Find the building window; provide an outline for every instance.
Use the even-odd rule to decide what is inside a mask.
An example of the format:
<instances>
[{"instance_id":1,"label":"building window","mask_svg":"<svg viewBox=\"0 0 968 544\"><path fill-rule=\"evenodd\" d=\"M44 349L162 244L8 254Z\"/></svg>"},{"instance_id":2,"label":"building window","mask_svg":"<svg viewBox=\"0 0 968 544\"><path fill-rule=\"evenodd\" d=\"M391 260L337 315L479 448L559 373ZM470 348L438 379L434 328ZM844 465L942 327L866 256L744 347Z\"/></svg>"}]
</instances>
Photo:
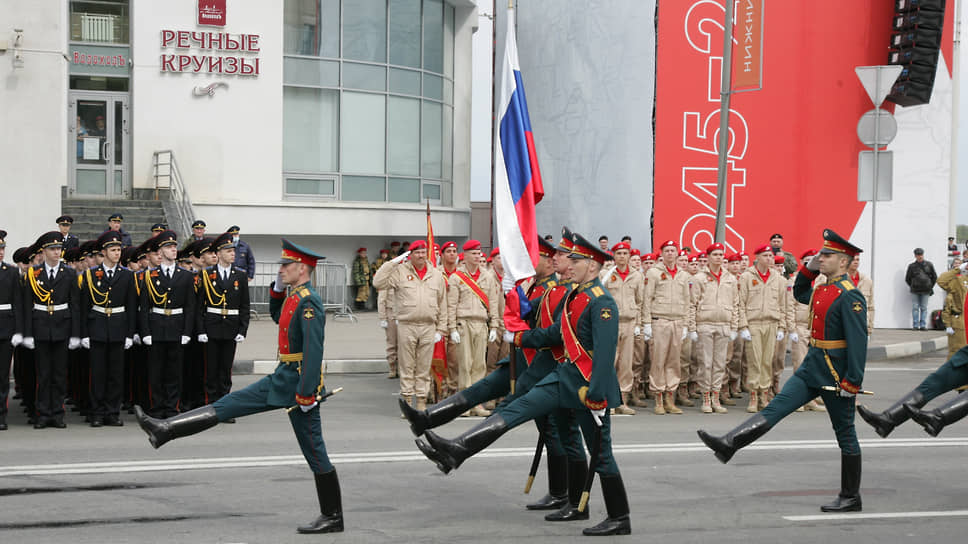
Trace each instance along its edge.
<instances>
[{"instance_id":1,"label":"building window","mask_svg":"<svg viewBox=\"0 0 968 544\"><path fill-rule=\"evenodd\" d=\"M425 200L452 206L454 8L441 0L284 0L284 141L283 176L286 198L335 198L346 201L421 202ZM320 184L325 180L333 181L332 185Z\"/></svg>"},{"instance_id":2,"label":"building window","mask_svg":"<svg viewBox=\"0 0 968 544\"><path fill-rule=\"evenodd\" d=\"M104 44L129 44L129 0L71 0L69 4L70 30L69 41L74 42L80 42Z\"/></svg>"}]
</instances>

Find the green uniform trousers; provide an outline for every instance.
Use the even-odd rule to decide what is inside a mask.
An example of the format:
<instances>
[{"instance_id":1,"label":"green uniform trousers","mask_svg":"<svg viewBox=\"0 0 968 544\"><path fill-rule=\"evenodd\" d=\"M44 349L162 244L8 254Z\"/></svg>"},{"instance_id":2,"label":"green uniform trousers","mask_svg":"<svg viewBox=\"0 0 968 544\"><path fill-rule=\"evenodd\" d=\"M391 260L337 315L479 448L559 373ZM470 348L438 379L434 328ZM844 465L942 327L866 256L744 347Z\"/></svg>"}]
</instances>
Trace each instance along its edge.
<instances>
[{"instance_id":1,"label":"green uniform trousers","mask_svg":"<svg viewBox=\"0 0 968 544\"><path fill-rule=\"evenodd\" d=\"M958 351L935 371L923 380L917 389L923 396L926 403L934 398L959 387L968 384L968 347L963 347Z\"/></svg>"},{"instance_id":2,"label":"green uniform trousers","mask_svg":"<svg viewBox=\"0 0 968 544\"><path fill-rule=\"evenodd\" d=\"M770 425L774 426L785 417L819 395L823 399L840 448L845 455L860 455L860 449L856 434L854 423L855 405L855 397L841 397L836 393L809 386L796 372L786 383L778 395L760 412Z\"/></svg>"}]
</instances>

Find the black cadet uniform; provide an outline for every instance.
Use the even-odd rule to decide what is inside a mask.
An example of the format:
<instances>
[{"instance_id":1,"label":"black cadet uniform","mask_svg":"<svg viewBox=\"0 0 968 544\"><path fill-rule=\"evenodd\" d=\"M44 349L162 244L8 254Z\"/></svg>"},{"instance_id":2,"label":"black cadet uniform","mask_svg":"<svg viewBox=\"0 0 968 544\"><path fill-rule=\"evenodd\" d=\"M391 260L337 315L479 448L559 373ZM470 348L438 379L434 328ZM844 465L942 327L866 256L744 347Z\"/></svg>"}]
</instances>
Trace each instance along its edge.
<instances>
[{"instance_id":1,"label":"black cadet uniform","mask_svg":"<svg viewBox=\"0 0 968 544\"><path fill-rule=\"evenodd\" d=\"M180 401L180 411L184 412L205 404L205 373L206 369L205 354L205 346L197 340L196 335L192 335L189 341L184 347L182 387ZM193 276L193 283L196 300L201 287L201 270L195 270L194 259L202 260L204 254L210 251L210 246L214 240L209 237L192 242L180 252L191 265L191 269ZM197 311L193 317L193 331L197 325Z\"/></svg>"},{"instance_id":2,"label":"black cadet uniform","mask_svg":"<svg viewBox=\"0 0 968 544\"><path fill-rule=\"evenodd\" d=\"M36 376L32 350L24 346L21 334L20 342L14 348L13 356L14 360L13 370L16 390L21 396L21 404L28 417L28 424L33 424L36 420ZM26 310L23 305L23 291L22 287L32 258L35 253L34 246L18 248L13 255L13 259L17 266L18 277L17 292L21 305L18 314L22 325L25 320Z\"/></svg>"},{"instance_id":3,"label":"black cadet uniform","mask_svg":"<svg viewBox=\"0 0 968 544\"><path fill-rule=\"evenodd\" d=\"M199 306L197 326L199 341L205 343L206 364L205 385L206 403L212 403L229 393L231 389L231 374L237 343L245 339L250 319L250 307L248 281L245 271L231 265L225 270L218 264L204 270L200 275L198 290L198 300ZM217 238L210 248L216 251L235 247L232 233L226 232Z\"/></svg>"},{"instance_id":4,"label":"black cadet uniform","mask_svg":"<svg viewBox=\"0 0 968 544\"><path fill-rule=\"evenodd\" d=\"M8 400L10 371L14 345L19 345L22 341L23 320L22 307L22 292L20 288L20 274L17 266L0 261L0 430L7 430L6 416ZM0 248L6 248L6 231L0 230Z\"/></svg>"},{"instance_id":5,"label":"black cadet uniform","mask_svg":"<svg viewBox=\"0 0 968 544\"><path fill-rule=\"evenodd\" d=\"M51 268L44 262L29 269L23 284L24 306L24 344L28 349L34 347L37 388L35 428L42 429L49 425L59 428L65 428L63 402L66 390L68 350L80 347L80 309L77 276L74 270L59 262ZM42 235L35 245L42 249L52 248L61 249L62 238L59 232L52 232Z\"/></svg>"},{"instance_id":6,"label":"black cadet uniform","mask_svg":"<svg viewBox=\"0 0 968 544\"><path fill-rule=\"evenodd\" d=\"M62 248L64 252L79 247L80 243L78 237L70 233L66 234L68 235L62 237ZM57 218L56 223L61 226L71 226L74 221L71 216L63 215Z\"/></svg>"},{"instance_id":7,"label":"black cadet uniform","mask_svg":"<svg viewBox=\"0 0 968 544\"><path fill-rule=\"evenodd\" d=\"M150 404L151 413L157 417L170 417L178 414L182 375L184 345L189 341L193 326L195 306L194 275L172 263L168 269L165 265L150 269L145 275L140 297L139 328L143 343L149 347L148 373ZM177 235L171 231L165 231L152 239L152 250L161 250L164 246L177 244Z\"/></svg>"},{"instance_id":8,"label":"black cadet uniform","mask_svg":"<svg viewBox=\"0 0 968 544\"><path fill-rule=\"evenodd\" d=\"M133 273L119 264L112 269L102 265L86 270L81 278L82 344L88 345L90 350L90 373L91 427L98 427L102 425L121 426L120 411L123 390L124 350L132 346L137 324L137 295ZM121 247L121 234L112 230L101 235L97 242L102 251L114 247Z\"/></svg>"}]
</instances>

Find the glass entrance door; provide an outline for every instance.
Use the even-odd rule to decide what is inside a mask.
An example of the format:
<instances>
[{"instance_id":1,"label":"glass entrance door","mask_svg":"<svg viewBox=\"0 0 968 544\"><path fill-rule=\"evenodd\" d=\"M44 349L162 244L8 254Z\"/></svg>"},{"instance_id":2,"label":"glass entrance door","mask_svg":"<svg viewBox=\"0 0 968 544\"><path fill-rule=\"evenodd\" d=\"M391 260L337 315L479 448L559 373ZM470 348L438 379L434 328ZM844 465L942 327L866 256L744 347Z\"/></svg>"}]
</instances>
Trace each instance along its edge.
<instances>
[{"instance_id":1,"label":"glass entrance door","mask_svg":"<svg viewBox=\"0 0 968 544\"><path fill-rule=\"evenodd\" d=\"M105 93L71 93L70 95L69 134L72 142L70 194L77 197L128 198L130 191L128 164L129 131L128 126L128 96Z\"/></svg>"}]
</instances>

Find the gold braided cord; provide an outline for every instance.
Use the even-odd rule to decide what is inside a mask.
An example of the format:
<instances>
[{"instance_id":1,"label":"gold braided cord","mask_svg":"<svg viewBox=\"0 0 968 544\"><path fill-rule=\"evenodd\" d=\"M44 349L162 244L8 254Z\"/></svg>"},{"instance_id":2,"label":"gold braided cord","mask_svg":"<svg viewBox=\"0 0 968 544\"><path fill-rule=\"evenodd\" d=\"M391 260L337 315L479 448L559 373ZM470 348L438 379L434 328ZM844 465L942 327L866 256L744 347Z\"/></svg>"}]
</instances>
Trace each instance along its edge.
<instances>
[{"instance_id":1,"label":"gold braided cord","mask_svg":"<svg viewBox=\"0 0 968 544\"><path fill-rule=\"evenodd\" d=\"M30 269L28 273L29 278L28 279L33 292L39 301L43 303L48 303L51 299L52 292L45 289L39 285L36 279L35 269Z\"/></svg>"},{"instance_id":2,"label":"gold braided cord","mask_svg":"<svg viewBox=\"0 0 968 544\"><path fill-rule=\"evenodd\" d=\"M146 288L154 305L159 306L163 306L167 303L168 293L160 294L157 292L151 279L150 270L146 274L145 280Z\"/></svg>"},{"instance_id":3,"label":"gold braided cord","mask_svg":"<svg viewBox=\"0 0 968 544\"><path fill-rule=\"evenodd\" d=\"M94 305L105 306L109 297L109 292L101 292L94 287L94 283L91 276L91 269L87 269L85 272L86 279L91 297ZM99 301L97 297L99 295L102 297Z\"/></svg>"},{"instance_id":4,"label":"gold braided cord","mask_svg":"<svg viewBox=\"0 0 968 544\"><path fill-rule=\"evenodd\" d=\"M202 271L203 277L203 282L208 302L212 306L220 306L224 305L226 296L224 292L220 294L218 293L207 272L204 270ZM217 300L213 299L213 295L217 296Z\"/></svg>"}]
</instances>

